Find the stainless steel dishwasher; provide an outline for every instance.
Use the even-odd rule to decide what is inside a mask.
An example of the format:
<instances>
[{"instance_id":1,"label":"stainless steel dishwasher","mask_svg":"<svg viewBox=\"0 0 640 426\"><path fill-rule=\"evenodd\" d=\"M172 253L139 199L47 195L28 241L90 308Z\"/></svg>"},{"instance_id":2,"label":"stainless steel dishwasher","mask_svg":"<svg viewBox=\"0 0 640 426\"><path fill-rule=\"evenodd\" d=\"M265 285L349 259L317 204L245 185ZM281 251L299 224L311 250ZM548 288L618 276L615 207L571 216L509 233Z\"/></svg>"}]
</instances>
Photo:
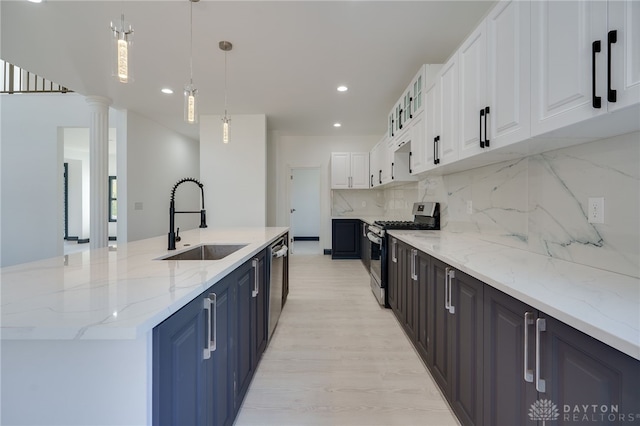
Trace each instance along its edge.
<instances>
[{"instance_id":1,"label":"stainless steel dishwasher","mask_svg":"<svg viewBox=\"0 0 640 426\"><path fill-rule=\"evenodd\" d=\"M283 288L283 284L285 277L285 270L287 258L288 248L286 244L287 241L285 237L281 237L272 244L270 248L270 258L271 262L270 267L270 289L269 312L269 320L268 324L269 330L269 341L275 329L282 310Z\"/></svg>"}]
</instances>

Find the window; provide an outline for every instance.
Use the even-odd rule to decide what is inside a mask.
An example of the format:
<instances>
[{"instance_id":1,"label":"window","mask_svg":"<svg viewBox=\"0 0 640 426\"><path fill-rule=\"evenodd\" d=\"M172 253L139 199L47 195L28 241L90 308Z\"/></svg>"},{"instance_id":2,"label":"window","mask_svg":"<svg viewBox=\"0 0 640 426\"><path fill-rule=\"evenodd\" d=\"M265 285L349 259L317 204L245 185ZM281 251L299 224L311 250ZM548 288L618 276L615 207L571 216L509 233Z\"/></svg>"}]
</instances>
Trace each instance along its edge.
<instances>
[{"instance_id":1,"label":"window","mask_svg":"<svg viewBox=\"0 0 640 426\"><path fill-rule=\"evenodd\" d=\"M117 222L117 180L116 176L109 176L109 222Z\"/></svg>"}]
</instances>

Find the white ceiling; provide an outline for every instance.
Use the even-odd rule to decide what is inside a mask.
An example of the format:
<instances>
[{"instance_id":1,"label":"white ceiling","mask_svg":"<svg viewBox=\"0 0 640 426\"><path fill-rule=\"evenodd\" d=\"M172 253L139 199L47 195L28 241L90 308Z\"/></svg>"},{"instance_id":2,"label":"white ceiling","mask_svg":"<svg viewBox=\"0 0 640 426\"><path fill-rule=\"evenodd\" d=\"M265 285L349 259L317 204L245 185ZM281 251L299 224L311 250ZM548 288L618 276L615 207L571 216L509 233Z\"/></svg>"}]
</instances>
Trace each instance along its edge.
<instances>
[{"instance_id":1,"label":"white ceiling","mask_svg":"<svg viewBox=\"0 0 640 426\"><path fill-rule=\"evenodd\" d=\"M442 63L449 57L491 7L494 1L213 1L203 0L193 4L193 80L200 93L201 114L222 114L224 107L224 53L217 47L220 40L233 42L233 50L228 53L228 108L230 115L262 113L267 115L269 129L296 135L382 135L385 131L386 116L402 91L423 63ZM173 1L48 1L38 4L21 1L2 0L0 4L1 24L0 55L3 59L85 95L102 95L112 98L114 107L133 110L190 137L198 138L198 127L182 122L182 89L189 79L189 0ZM132 60L135 82L122 85L110 77L110 20L120 17L121 11L134 28L135 34ZM163 86L175 90L174 95L164 95L159 91ZM336 86L346 84L350 91L337 93ZM343 124L339 130L331 126L336 120Z\"/></svg>"}]
</instances>

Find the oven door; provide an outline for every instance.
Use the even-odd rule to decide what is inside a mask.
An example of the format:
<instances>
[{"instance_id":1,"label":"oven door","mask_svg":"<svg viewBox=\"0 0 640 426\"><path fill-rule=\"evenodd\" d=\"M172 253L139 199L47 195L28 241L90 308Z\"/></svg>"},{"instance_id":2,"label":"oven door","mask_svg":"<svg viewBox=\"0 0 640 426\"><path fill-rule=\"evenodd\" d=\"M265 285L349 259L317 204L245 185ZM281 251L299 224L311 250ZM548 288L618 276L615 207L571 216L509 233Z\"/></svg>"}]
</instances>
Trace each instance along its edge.
<instances>
[{"instance_id":1,"label":"oven door","mask_svg":"<svg viewBox=\"0 0 640 426\"><path fill-rule=\"evenodd\" d=\"M367 236L371 243L370 245L371 249L371 261L370 265L371 285L372 291L378 301L379 305L385 306L385 291L382 278L382 254L384 242L384 238L379 236L372 232L368 232Z\"/></svg>"}]
</instances>

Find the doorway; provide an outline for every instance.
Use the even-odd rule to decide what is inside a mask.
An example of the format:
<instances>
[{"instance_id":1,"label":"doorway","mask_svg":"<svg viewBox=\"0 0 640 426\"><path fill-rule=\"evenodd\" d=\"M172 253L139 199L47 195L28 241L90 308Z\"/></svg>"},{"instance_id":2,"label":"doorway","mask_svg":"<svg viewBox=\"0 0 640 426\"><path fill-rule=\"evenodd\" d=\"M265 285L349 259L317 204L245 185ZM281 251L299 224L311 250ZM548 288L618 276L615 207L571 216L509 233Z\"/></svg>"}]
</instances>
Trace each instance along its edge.
<instances>
[{"instance_id":1,"label":"doorway","mask_svg":"<svg viewBox=\"0 0 640 426\"><path fill-rule=\"evenodd\" d=\"M290 238L291 236L290 247L292 254L320 254L320 223L321 210L320 201L321 169L317 167L290 167Z\"/></svg>"}]
</instances>

